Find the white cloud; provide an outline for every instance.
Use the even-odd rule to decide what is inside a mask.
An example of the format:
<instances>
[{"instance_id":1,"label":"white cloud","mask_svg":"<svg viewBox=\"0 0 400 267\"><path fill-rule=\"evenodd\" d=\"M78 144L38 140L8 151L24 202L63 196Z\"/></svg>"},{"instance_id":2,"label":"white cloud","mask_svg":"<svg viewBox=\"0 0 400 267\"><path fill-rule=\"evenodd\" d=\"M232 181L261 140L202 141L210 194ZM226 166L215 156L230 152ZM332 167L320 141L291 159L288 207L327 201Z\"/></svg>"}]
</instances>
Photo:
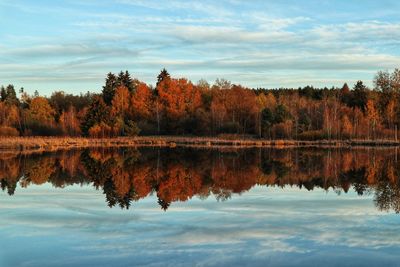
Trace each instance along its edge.
<instances>
[{"instance_id":1,"label":"white cloud","mask_svg":"<svg viewBox=\"0 0 400 267\"><path fill-rule=\"evenodd\" d=\"M43 87L58 87L57 80L68 84L68 78L76 85L77 80L97 86L102 83L107 72L128 69L138 77L146 77L145 82L154 83L154 78L163 66L180 76L185 74L191 79L223 77L248 86L280 87L289 85L298 86L312 83L317 86L338 86L348 79L350 71L352 76L349 82L360 79L369 82L375 72L381 69L392 69L400 65L400 59L396 49L400 39L400 23L393 21L389 22L382 20L360 20L325 23L303 13L287 16L277 13L271 3L264 5L257 3L259 10L244 3L218 2L207 1L201 2L166 1L158 2L135 0L122 0L115 3L124 10L111 8L107 11L109 4L102 2L96 11L79 10L68 23L70 33L62 38L57 36L5 35L2 41L0 75L6 80L29 88L30 82L48 81ZM69 14L78 4L74 3L63 8ZM80 76L76 78L71 76L79 70ZM64 78L56 72L65 72ZM4 6L13 5L10 1ZM89 6L96 3L88 2Z\"/></svg>"}]
</instances>

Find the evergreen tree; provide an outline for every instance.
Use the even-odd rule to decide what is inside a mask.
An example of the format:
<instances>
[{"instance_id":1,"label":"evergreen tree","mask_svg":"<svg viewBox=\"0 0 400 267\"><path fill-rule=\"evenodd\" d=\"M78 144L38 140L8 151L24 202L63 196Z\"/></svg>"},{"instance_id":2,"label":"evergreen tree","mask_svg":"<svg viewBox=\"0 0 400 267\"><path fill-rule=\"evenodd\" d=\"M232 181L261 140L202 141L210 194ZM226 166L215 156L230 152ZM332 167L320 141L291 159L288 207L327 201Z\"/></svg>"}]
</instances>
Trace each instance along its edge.
<instances>
[{"instance_id":1,"label":"evergreen tree","mask_svg":"<svg viewBox=\"0 0 400 267\"><path fill-rule=\"evenodd\" d=\"M81 127L82 133L86 136L88 136L89 130L92 127L96 124L105 123L105 124L109 123L110 119L109 115L110 113L109 108L104 102L102 98L98 97L96 97L90 106L82 122Z\"/></svg>"},{"instance_id":2,"label":"evergreen tree","mask_svg":"<svg viewBox=\"0 0 400 267\"><path fill-rule=\"evenodd\" d=\"M351 107L357 107L364 111L367 103L368 97L368 88L364 85L362 81L358 81L354 86L352 93L351 99L349 105Z\"/></svg>"},{"instance_id":3,"label":"evergreen tree","mask_svg":"<svg viewBox=\"0 0 400 267\"><path fill-rule=\"evenodd\" d=\"M160 73L157 77L157 85L162 81L167 78L169 79L170 78L170 74L168 72L165 68L163 68Z\"/></svg>"},{"instance_id":4,"label":"evergreen tree","mask_svg":"<svg viewBox=\"0 0 400 267\"><path fill-rule=\"evenodd\" d=\"M261 113L261 125L264 137L270 137L270 130L274 122L274 115L272 111L268 108L264 108Z\"/></svg>"},{"instance_id":5,"label":"evergreen tree","mask_svg":"<svg viewBox=\"0 0 400 267\"><path fill-rule=\"evenodd\" d=\"M126 70L125 72L121 71L118 76L117 79L118 86L123 85L128 89L130 93L133 93L135 90L136 89L134 85L133 80L130 75L128 71Z\"/></svg>"},{"instance_id":6,"label":"evergreen tree","mask_svg":"<svg viewBox=\"0 0 400 267\"><path fill-rule=\"evenodd\" d=\"M104 87L102 91L103 97L104 102L108 105L112 105L112 99L114 98L115 92L118 87L122 85L126 87L129 91L130 93L134 93L134 92L136 88L134 80L131 77L128 71L123 72L122 70L117 76L111 72L107 74L106 82Z\"/></svg>"},{"instance_id":7,"label":"evergreen tree","mask_svg":"<svg viewBox=\"0 0 400 267\"><path fill-rule=\"evenodd\" d=\"M12 86L11 84L7 86L5 92L6 90L6 95L5 102L6 102L11 105L18 105L19 101L17 97L16 92L13 85Z\"/></svg>"},{"instance_id":8,"label":"evergreen tree","mask_svg":"<svg viewBox=\"0 0 400 267\"><path fill-rule=\"evenodd\" d=\"M108 105L111 105L112 100L114 96L116 87L117 87L117 77L111 72L107 74L107 76L105 86L103 86L103 88L102 93L104 102Z\"/></svg>"},{"instance_id":9,"label":"evergreen tree","mask_svg":"<svg viewBox=\"0 0 400 267\"><path fill-rule=\"evenodd\" d=\"M286 120L291 118L291 116L285 105L280 104L276 106L275 110L274 119L274 123L281 123L285 121Z\"/></svg>"},{"instance_id":10,"label":"evergreen tree","mask_svg":"<svg viewBox=\"0 0 400 267\"><path fill-rule=\"evenodd\" d=\"M4 86L1 86L0 95L0 100L4 102L6 100L7 94L5 89Z\"/></svg>"}]
</instances>

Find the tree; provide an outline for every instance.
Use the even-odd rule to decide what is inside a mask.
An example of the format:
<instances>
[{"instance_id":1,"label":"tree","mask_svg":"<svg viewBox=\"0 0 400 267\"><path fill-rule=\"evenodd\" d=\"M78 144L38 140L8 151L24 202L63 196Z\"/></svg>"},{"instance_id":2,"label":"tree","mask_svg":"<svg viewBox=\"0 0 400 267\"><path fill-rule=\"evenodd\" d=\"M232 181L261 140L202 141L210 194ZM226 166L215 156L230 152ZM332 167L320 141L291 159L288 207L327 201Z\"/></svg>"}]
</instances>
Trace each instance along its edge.
<instances>
[{"instance_id":1,"label":"tree","mask_svg":"<svg viewBox=\"0 0 400 267\"><path fill-rule=\"evenodd\" d=\"M374 89L382 92L385 93L392 91L390 77L390 73L387 71L380 71L375 75L374 79L373 84L374 82Z\"/></svg>"},{"instance_id":2,"label":"tree","mask_svg":"<svg viewBox=\"0 0 400 267\"><path fill-rule=\"evenodd\" d=\"M103 122L102 122L94 124L92 127L90 127L88 131L88 135L89 137L100 138L111 137L113 134L112 128L107 124Z\"/></svg>"},{"instance_id":3,"label":"tree","mask_svg":"<svg viewBox=\"0 0 400 267\"><path fill-rule=\"evenodd\" d=\"M112 115L116 116L120 116L124 119L130 106L130 101L131 95L127 87L121 84L116 90L113 98L111 104L111 111Z\"/></svg>"},{"instance_id":4,"label":"tree","mask_svg":"<svg viewBox=\"0 0 400 267\"><path fill-rule=\"evenodd\" d=\"M262 135L263 129L262 131L263 125L262 116L262 112L267 106L267 98L265 94L263 92L256 97L256 99L258 111L257 115L258 119L257 124L258 132L258 136L261 137L262 137L263 133Z\"/></svg>"},{"instance_id":5,"label":"tree","mask_svg":"<svg viewBox=\"0 0 400 267\"><path fill-rule=\"evenodd\" d=\"M225 104L226 94L227 96L226 91L224 91L217 89L213 88L211 96L212 100L210 106L212 125L212 131L214 134L218 132L222 129L227 116L227 109Z\"/></svg>"},{"instance_id":6,"label":"tree","mask_svg":"<svg viewBox=\"0 0 400 267\"><path fill-rule=\"evenodd\" d=\"M10 105L18 105L19 103L19 101L17 97L16 92L13 85L11 84L7 86L5 90L5 97L4 101ZM3 96L2 97L3 99Z\"/></svg>"},{"instance_id":7,"label":"tree","mask_svg":"<svg viewBox=\"0 0 400 267\"><path fill-rule=\"evenodd\" d=\"M393 91L397 93L400 93L400 69L396 68L393 72L390 77L391 86Z\"/></svg>"},{"instance_id":8,"label":"tree","mask_svg":"<svg viewBox=\"0 0 400 267\"><path fill-rule=\"evenodd\" d=\"M24 116L24 127L23 128L24 134L43 135L49 135L47 136L55 135L59 135L60 131L55 126L55 110L51 106L48 101L45 97L39 97L35 97L31 100L29 104L29 108L23 112Z\"/></svg>"},{"instance_id":9,"label":"tree","mask_svg":"<svg viewBox=\"0 0 400 267\"><path fill-rule=\"evenodd\" d=\"M0 102L0 135L5 136L16 136L20 134L16 128L20 128L19 121L20 123L20 115L18 107L14 105L10 105L5 102Z\"/></svg>"},{"instance_id":10,"label":"tree","mask_svg":"<svg viewBox=\"0 0 400 267\"><path fill-rule=\"evenodd\" d=\"M276 106L275 110L274 119L274 123L280 123L285 121L286 120L291 118L291 116L285 105L281 104L280 104Z\"/></svg>"},{"instance_id":11,"label":"tree","mask_svg":"<svg viewBox=\"0 0 400 267\"><path fill-rule=\"evenodd\" d=\"M367 101L366 110L367 117L369 124L369 126L372 130L372 135L373 139L376 139L376 129L380 121L379 120L379 114L375 107L374 101L370 99Z\"/></svg>"},{"instance_id":12,"label":"tree","mask_svg":"<svg viewBox=\"0 0 400 267\"><path fill-rule=\"evenodd\" d=\"M395 124L397 124L396 107L396 102L394 99L390 99L385 108L384 109L384 113L383 113L386 123L386 124L389 129L393 129Z\"/></svg>"},{"instance_id":13,"label":"tree","mask_svg":"<svg viewBox=\"0 0 400 267\"><path fill-rule=\"evenodd\" d=\"M341 131L342 137L346 138L350 138L351 137L353 128L351 123L347 115L343 115L341 119Z\"/></svg>"},{"instance_id":14,"label":"tree","mask_svg":"<svg viewBox=\"0 0 400 267\"><path fill-rule=\"evenodd\" d=\"M59 122L62 130L65 135L73 136L77 136L81 134L80 123L79 119L77 115L76 110L73 106L72 107L71 105L67 111L63 111L61 115L60 114Z\"/></svg>"},{"instance_id":15,"label":"tree","mask_svg":"<svg viewBox=\"0 0 400 267\"><path fill-rule=\"evenodd\" d=\"M350 97L350 89L347 83L344 83L344 84L341 89L340 92L340 98L341 102L347 105L349 105Z\"/></svg>"},{"instance_id":16,"label":"tree","mask_svg":"<svg viewBox=\"0 0 400 267\"><path fill-rule=\"evenodd\" d=\"M86 137L87 135L88 137L90 128L97 124L99 125L99 127L106 125L110 122L110 109L105 103L102 98L98 97L96 97L91 104L88 109L81 124L81 128L82 132Z\"/></svg>"},{"instance_id":17,"label":"tree","mask_svg":"<svg viewBox=\"0 0 400 267\"><path fill-rule=\"evenodd\" d=\"M29 107L28 114L29 119L37 123L48 125L51 125L54 121L55 110L51 107L47 99L39 96L32 99Z\"/></svg>"},{"instance_id":18,"label":"tree","mask_svg":"<svg viewBox=\"0 0 400 267\"><path fill-rule=\"evenodd\" d=\"M120 71L118 75L116 75L112 73L111 72L107 74L105 85L103 87L102 94L104 102L108 105L111 105L112 99L114 98L115 92L118 87L123 86L127 88L130 93L134 93L136 89L136 83L137 81L131 78L130 73L126 70L125 72L121 71Z\"/></svg>"},{"instance_id":19,"label":"tree","mask_svg":"<svg viewBox=\"0 0 400 267\"><path fill-rule=\"evenodd\" d=\"M146 120L150 119L153 111L153 105L152 92L150 88L144 83L139 83L135 92L132 96L131 99L131 104L132 110L131 108L132 117L136 119L137 120Z\"/></svg>"},{"instance_id":20,"label":"tree","mask_svg":"<svg viewBox=\"0 0 400 267\"><path fill-rule=\"evenodd\" d=\"M175 133L178 131L182 131L189 130L179 124L185 124L190 117L194 114L195 110L201 105L201 95L198 89L194 87L192 83L185 79L164 79L158 84L157 88L158 94L158 98L160 101L164 112L167 119L167 130Z\"/></svg>"},{"instance_id":21,"label":"tree","mask_svg":"<svg viewBox=\"0 0 400 267\"><path fill-rule=\"evenodd\" d=\"M131 95L128 89L125 85L121 84L116 90L112 103L111 113L114 118L114 133L117 135L126 135L125 131L128 126L126 125L129 119L129 112ZM134 125L133 121L129 124Z\"/></svg>"},{"instance_id":22,"label":"tree","mask_svg":"<svg viewBox=\"0 0 400 267\"><path fill-rule=\"evenodd\" d=\"M130 93L133 93L136 88L135 87L134 81L131 77L129 72L126 70L125 72L121 71L118 75L117 80L117 86L121 86L121 85L126 87Z\"/></svg>"},{"instance_id":23,"label":"tree","mask_svg":"<svg viewBox=\"0 0 400 267\"><path fill-rule=\"evenodd\" d=\"M115 93L115 89L117 85L117 77L111 72L107 74L107 76L105 84L103 87L102 94L104 102L108 105L110 105Z\"/></svg>"},{"instance_id":24,"label":"tree","mask_svg":"<svg viewBox=\"0 0 400 267\"><path fill-rule=\"evenodd\" d=\"M203 91L206 91L210 89L210 85L205 79L201 79L197 82L196 86L198 86L196 87Z\"/></svg>"},{"instance_id":25,"label":"tree","mask_svg":"<svg viewBox=\"0 0 400 267\"><path fill-rule=\"evenodd\" d=\"M160 85L158 84L160 83L166 79L170 79L170 75L166 69L164 68L163 68L160 73L157 77L157 82L156 86Z\"/></svg>"},{"instance_id":26,"label":"tree","mask_svg":"<svg viewBox=\"0 0 400 267\"><path fill-rule=\"evenodd\" d=\"M134 121L130 120L128 120L124 125L124 134L128 136L137 136L140 132L141 131L140 129Z\"/></svg>"},{"instance_id":27,"label":"tree","mask_svg":"<svg viewBox=\"0 0 400 267\"><path fill-rule=\"evenodd\" d=\"M232 86L231 82L225 79L223 79L217 78L213 86L214 89L218 89L223 90L231 89L232 87Z\"/></svg>"},{"instance_id":28,"label":"tree","mask_svg":"<svg viewBox=\"0 0 400 267\"><path fill-rule=\"evenodd\" d=\"M305 132L310 131L312 124L312 119L309 115L306 108L304 108L299 111L298 125L299 123L298 128L300 132L301 133Z\"/></svg>"},{"instance_id":29,"label":"tree","mask_svg":"<svg viewBox=\"0 0 400 267\"><path fill-rule=\"evenodd\" d=\"M3 102L6 100L7 94L5 89L4 86L1 86L0 93L0 100Z\"/></svg>"},{"instance_id":30,"label":"tree","mask_svg":"<svg viewBox=\"0 0 400 267\"><path fill-rule=\"evenodd\" d=\"M263 133L263 137L267 137L271 138L271 128L274 123L274 115L272 111L268 108L264 108L262 111L261 116L261 124Z\"/></svg>"},{"instance_id":31,"label":"tree","mask_svg":"<svg viewBox=\"0 0 400 267\"><path fill-rule=\"evenodd\" d=\"M354 86L352 93L352 95L350 101L349 106L355 108L353 107L357 107L359 108L363 111L365 111L366 106L368 97L368 90L366 86L364 85L362 81L358 81Z\"/></svg>"}]
</instances>

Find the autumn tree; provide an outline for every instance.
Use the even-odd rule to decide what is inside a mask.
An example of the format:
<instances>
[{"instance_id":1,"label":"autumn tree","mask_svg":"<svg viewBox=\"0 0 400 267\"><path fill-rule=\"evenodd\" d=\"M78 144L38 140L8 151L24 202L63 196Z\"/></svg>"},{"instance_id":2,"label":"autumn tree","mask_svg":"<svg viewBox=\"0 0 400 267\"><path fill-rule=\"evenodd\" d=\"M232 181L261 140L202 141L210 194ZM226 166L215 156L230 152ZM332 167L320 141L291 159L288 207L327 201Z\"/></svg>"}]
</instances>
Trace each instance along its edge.
<instances>
[{"instance_id":1,"label":"autumn tree","mask_svg":"<svg viewBox=\"0 0 400 267\"><path fill-rule=\"evenodd\" d=\"M346 114L344 114L341 119L341 130L342 138L351 138L352 133L353 129L351 122Z\"/></svg>"},{"instance_id":2,"label":"autumn tree","mask_svg":"<svg viewBox=\"0 0 400 267\"><path fill-rule=\"evenodd\" d=\"M89 93L77 95L69 94L62 91L57 91L52 94L48 100L50 104L56 113L55 115L55 119L58 123L60 117L63 112L67 112L72 106L77 113L89 106L93 98L93 94ZM26 100L24 102L30 102L29 98L26 94L22 94Z\"/></svg>"},{"instance_id":3,"label":"autumn tree","mask_svg":"<svg viewBox=\"0 0 400 267\"><path fill-rule=\"evenodd\" d=\"M132 95L130 99L130 106L129 113L130 111L130 116L144 134L158 134L157 125L160 106L158 98L155 97L154 92L149 86L142 82L138 82L136 86L136 90Z\"/></svg>"},{"instance_id":4,"label":"autumn tree","mask_svg":"<svg viewBox=\"0 0 400 267\"><path fill-rule=\"evenodd\" d=\"M0 136L18 136L20 132L16 129L20 128L20 115L18 107L14 105L11 105L5 102L1 101L0 104Z\"/></svg>"},{"instance_id":5,"label":"autumn tree","mask_svg":"<svg viewBox=\"0 0 400 267\"><path fill-rule=\"evenodd\" d=\"M64 135L73 136L79 136L81 133L79 115L78 115L74 106L70 106L67 110L62 112L60 117L59 120L60 125Z\"/></svg>"},{"instance_id":6,"label":"autumn tree","mask_svg":"<svg viewBox=\"0 0 400 267\"><path fill-rule=\"evenodd\" d=\"M375 139L376 139L376 133L377 127L378 127L380 122L379 118L379 114L375 106L374 100L370 99L367 101L366 108L366 112L368 120L369 125L369 129L373 130L372 131L372 138Z\"/></svg>"},{"instance_id":7,"label":"autumn tree","mask_svg":"<svg viewBox=\"0 0 400 267\"><path fill-rule=\"evenodd\" d=\"M21 118L19 106L20 102L16 95L16 93L13 85L8 85L7 87L1 86L0 93L0 135L5 136L15 136L19 135L19 131L16 129L21 129Z\"/></svg>"},{"instance_id":8,"label":"autumn tree","mask_svg":"<svg viewBox=\"0 0 400 267\"><path fill-rule=\"evenodd\" d=\"M167 120L166 122L166 130L172 132L181 132L190 131L190 127L185 127L185 125L191 118L196 110L201 104L201 95L199 91L192 83L185 79L170 79L168 78L161 81L157 86L158 99L159 99L164 113Z\"/></svg>"},{"instance_id":9,"label":"autumn tree","mask_svg":"<svg viewBox=\"0 0 400 267\"><path fill-rule=\"evenodd\" d=\"M113 98L111 104L111 114L114 116L119 116L124 117L127 113L130 105L129 101L131 96L129 91L127 87L123 85L120 85L116 90Z\"/></svg>"},{"instance_id":10,"label":"autumn tree","mask_svg":"<svg viewBox=\"0 0 400 267\"><path fill-rule=\"evenodd\" d=\"M130 117L129 111L130 105L131 94L128 89L125 85L121 84L116 90L115 94L112 100L111 110L111 114L113 117L113 123L114 133L117 135L126 135L128 134L132 136L138 134L139 130L136 125Z\"/></svg>"},{"instance_id":11,"label":"autumn tree","mask_svg":"<svg viewBox=\"0 0 400 267\"><path fill-rule=\"evenodd\" d=\"M55 114L55 110L51 106L48 101L45 97L38 96L33 98L30 102L29 107L25 113L25 118L28 130L32 132L32 134L43 135L53 135L58 134L57 130L55 127L55 120L54 118Z\"/></svg>"},{"instance_id":12,"label":"autumn tree","mask_svg":"<svg viewBox=\"0 0 400 267\"><path fill-rule=\"evenodd\" d=\"M33 98L30 104L28 114L30 120L38 122L47 123L51 124L53 122L54 118L55 111L54 110L50 105L47 99L43 97L35 97L37 98Z\"/></svg>"},{"instance_id":13,"label":"autumn tree","mask_svg":"<svg viewBox=\"0 0 400 267\"><path fill-rule=\"evenodd\" d=\"M142 83L139 83L135 92L132 96L130 100L131 108L132 115L134 119L139 120L146 120L151 118L153 110L152 111L153 105L153 99L152 95L153 95L151 90L146 84L141 82Z\"/></svg>"},{"instance_id":14,"label":"autumn tree","mask_svg":"<svg viewBox=\"0 0 400 267\"><path fill-rule=\"evenodd\" d=\"M386 124L389 129L394 129L394 126L397 125L398 122L397 115L396 100L394 99L390 99L385 107L384 106L383 116Z\"/></svg>"}]
</instances>

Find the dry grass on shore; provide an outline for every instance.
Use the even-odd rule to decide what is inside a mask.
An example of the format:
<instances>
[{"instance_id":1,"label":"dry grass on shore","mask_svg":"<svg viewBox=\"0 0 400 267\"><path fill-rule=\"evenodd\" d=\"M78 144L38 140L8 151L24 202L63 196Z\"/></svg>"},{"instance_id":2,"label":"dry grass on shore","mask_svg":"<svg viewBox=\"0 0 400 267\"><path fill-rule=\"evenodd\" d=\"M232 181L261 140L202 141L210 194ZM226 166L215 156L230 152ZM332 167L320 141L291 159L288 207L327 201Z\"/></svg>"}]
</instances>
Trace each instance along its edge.
<instances>
[{"instance_id":1,"label":"dry grass on shore","mask_svg":"<svg viewBox=\"0 0 400 267\"><path fill-rule=\"evenodd\" d=\"M171 147L180 146L203 147L224 147L228 146L235 147L309 147L313 146L322 147L337 147L360 146L399 146L400 142L389 140L321 140L313 141L287 140L274 140L252 139L248 138L244 139L228 139L220 137L189 137L167 136L149 136L145 137L128 137L106 138L59 137L0 137L0 150L24 150L53 151L63 149L83 148L92 147L113 147L146 146Z\"/></svg>"}]
</instances>

